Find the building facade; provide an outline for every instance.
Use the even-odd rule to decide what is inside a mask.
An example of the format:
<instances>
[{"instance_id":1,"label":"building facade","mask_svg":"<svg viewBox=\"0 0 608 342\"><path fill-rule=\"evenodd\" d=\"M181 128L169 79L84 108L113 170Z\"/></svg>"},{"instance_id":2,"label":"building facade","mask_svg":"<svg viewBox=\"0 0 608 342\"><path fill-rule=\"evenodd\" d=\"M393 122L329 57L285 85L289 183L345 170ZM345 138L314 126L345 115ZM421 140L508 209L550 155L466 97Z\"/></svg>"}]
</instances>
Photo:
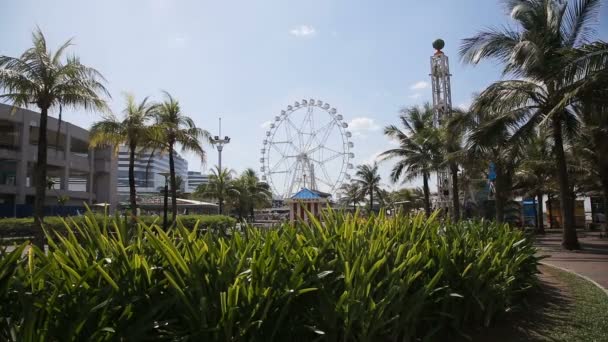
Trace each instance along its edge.
<instances>
[{"instance_id":1,"label":"building facade","mask_svg":"<svg viewBox=\"0 0 608 342\"><path fill-rule=\"evenodd\" d=\"M169 155L156 152L149 150L144 150L136 153L135 166L134 170L136 189L138 194L149 194L153 193L158 194L165 184L165 178L163 173L169 173ZM124 200L124 195L128 195L129 191L129 179L128 175L129 165L129 149L125 146L119 148L118 158L117 189L121 199ZM182 179L181 186L181 192L185 191L188 177L188 162L177 153L174 153L174 162L176 175Z\"/></svg>"},{"instance_id":2,"label":"building facade","mask_svg":"<svg viewBox=\"0 0 608 342\"><path fill-rule=\"evenodd\" d=\"M62 122L58 133L58 120L49 116L47 126L48 155L47 160L47 187L45 203L48 213L52 214L58 206L64 208L84 208L84 204L107 203L114 209L116 198L116 161L111 148L89 149L89 131L68 122ZM0 103L0 216L8 217L13 216L23 217L32 215L35 194L34 177L37 156L40 114L26 109L18 109L14 111L12 106Z\"/></svg>"},{"instance_id":3,"label":"building facade","mask_svg":"<svg viewBox=\"0 0 608 342\"><path fill-rule=\"evenodd\" d=\"M188 171L188 175L186 191L187 193L191 193L195 192L198 187L199 186L203 184L208 184L209 182L209 176L196 171Z\"/></svg>"}]
</instances>

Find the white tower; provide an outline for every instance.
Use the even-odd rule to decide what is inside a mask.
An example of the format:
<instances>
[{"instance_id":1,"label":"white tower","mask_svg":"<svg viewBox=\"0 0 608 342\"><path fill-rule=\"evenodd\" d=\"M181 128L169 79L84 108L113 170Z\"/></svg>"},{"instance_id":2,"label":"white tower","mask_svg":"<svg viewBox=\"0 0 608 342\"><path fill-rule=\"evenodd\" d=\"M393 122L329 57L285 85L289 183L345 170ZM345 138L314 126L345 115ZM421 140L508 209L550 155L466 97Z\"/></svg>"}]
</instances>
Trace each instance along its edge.
<instances>
[{"instance_id":1,"label":"white tower","mask_svg":"<svg viewBox=\"0 0 608 342\"><path fill-rule=\"evenodd\" d=\"M433 42L433 46L436 50L435 54L430 58L431 68L432 91L434 114L434 125L439 128L445 120L450 117L452 112L451 93L451 87L448 57L441 51L445 44L443 40L438 39ZM447 167L437 171L438 199L436 205L437 208L446 209L451 211L452 197L452 193L450 175Z\"/></svg>"}]
</instances>

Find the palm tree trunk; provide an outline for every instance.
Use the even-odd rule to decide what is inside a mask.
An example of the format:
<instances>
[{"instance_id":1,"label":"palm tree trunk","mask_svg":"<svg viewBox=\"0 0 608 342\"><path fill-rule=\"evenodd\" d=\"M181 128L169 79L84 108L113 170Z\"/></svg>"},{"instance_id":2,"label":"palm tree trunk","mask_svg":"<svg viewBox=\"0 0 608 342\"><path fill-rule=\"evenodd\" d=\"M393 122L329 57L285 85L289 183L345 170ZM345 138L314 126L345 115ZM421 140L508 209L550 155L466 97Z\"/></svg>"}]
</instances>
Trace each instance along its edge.
<instances>
[{"instance_id":1,"label":"palm tree trunk","mask_svg":"<svg viewBox=\"0 0 608 342\"><path fill-rule=\"evenodd\" d=\"M504 221L505 204L504 197L503 199L501 194L500 196L497 189L497 193L495 197L495 218L497 223L502 224Z\"/></svg>"},{"instance_id":2,"label":"palm tree trunk","mask_svg":"<svg viewBox=\"0 0 608 342\"><path fill-rule=\"evenodd\" d=\"M373 213L373 189L370 189L370 210L369 208L370 214Z\"/></svg>"},{"instance_id":3,"label":"palm tree trunk","mask_svg":"<svg viewBox=\"0 0 608 342\"><path fill-rule=\"evenodd\" d=\"M460 218L460 207L459 196L458 173L458 167L456 163L450 163L450 168L452 179L452 197L453 215L453 219L456 223Z\"/></svg>"},{"instance_id":4,"label":"palm tree trunk","mask_svg":"<svg viewBox=\"0 0 608 342\"><path fill-rule=\"evenodd\" d=\"M553 214L552 203L552 196L549 192L548 197L547 207L548 211L548 220L550 228L551 229L553 229L554 225L554 222L552 218Z\"/></svg>"},{"instance_id":5,"label":"palm tree trunk","mask_svg":"<svg viewBox=\"0 0 608 342\"><path fill-rule=\"evenodd\" d=\"M177 212L177 193L176 184L177 186L176 180L174 160L173 153L174 153L173 148L173 144L171 141L169 144L169 156L170 178L171 183L172 211L172 223L176 222Z\"/></svg>"},{"instance_id":6,"label":"palm tree trunk","mask_svg":"<svg viewBox=\"0 0 608 342\"><path fill-rule=\"evenodd\" d=\"M495 162L496 181L495 179L495 219L497 223L502 224L504 221L505 208L506 198L506 189L504 175L502 171L502 166Z\"/></svg>"},{"instance_id":7,"label":"palm tree trunk","mask_svg":"<svg viewBox=\"0 0 608 342\"><path fill-rule=\"evenodd\" d=\"M558 174L559 190L563 229L562 247L571 250L580 248L577 237L574 219L574 211L572 193L569 184L566 162L563 146L562 127L561 117L555 116L552 121L553 128L554 152Z\"/></svg>"},{"instance_id":8,"label":"palm tree trunk","mask_svg":"<svg viewBox=\"0 0 608 342\"><path fill-rule=\"evenodd\" d=\"M543 202L543 195L540 191L537 195L537 200L538 204L537 211L537 232L541 234L545 234L544 226L543 213L543 205L542 200Z\"/></svg>"},{"instance_id":9,"label":"palm tree trunk","mask_svg":"<svg viewBox=\"0 0 608 342\"><path fill-rule=\"evenodd\" d=\"M39 126L38 149L37 154L37 163L35 171L35 190L34 215L35 219L36 235L34 238L34 244L43 249L44 247L44 236L42 228L44 217L44 206L46 195L46 190L47 184L46 180L47 174L47 130L48 108L41 108L41 112Z\"/></svg>"},{"instance_id":10,"label":"palm tree trunk","mask_svg":"<svg viewBox=\"0 0 608 342\"><path fill-rule=\"evenodd\" d=\"M600 157L599 160L599 168L598 172L600 177L603 199L604 213L605 217L608 216L608 158L605 157L608 156L608 142L603 134L598 134L594 136L594 140L593 142L597 149L597 152ZM608 233L608 223L604 222L604 228Z\"/></svg>"},{"instance_id":11,"label":"palm tree trunk","mask_svg":"<svg viewBox=\"0 0 608 342\"><path fill-rule=\"evenodd\" d=\"M136 189L134 168L136 144L132 142L129 146L129 166L128 170L129 186L130 198L131 216L134 221L137 214L137 206Z\"/></svg>"},{"instance_id":12,"label":"palm tree trunk","mask_svg":"<svg viewBox=\"0 0 608 342\"><path fill-rule=\"evenodd\" d=\"M428 217L431 215L430 198L430 192L429 188L428 179L429 176L427 172L423 173L423 183L424 203L424 208L426 216Z\"/></svg>"}]
</instances>

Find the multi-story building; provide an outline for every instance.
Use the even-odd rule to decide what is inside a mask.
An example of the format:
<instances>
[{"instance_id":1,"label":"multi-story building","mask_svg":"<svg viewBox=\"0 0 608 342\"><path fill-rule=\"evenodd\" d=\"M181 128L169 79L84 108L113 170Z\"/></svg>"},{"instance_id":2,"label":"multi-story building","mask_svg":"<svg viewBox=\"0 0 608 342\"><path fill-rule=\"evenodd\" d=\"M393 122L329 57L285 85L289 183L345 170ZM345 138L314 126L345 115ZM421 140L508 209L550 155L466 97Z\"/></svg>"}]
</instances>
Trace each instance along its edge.
<instances>
[{"instance_id":1,"label":"multi-story building","mask_svg":"<svg viewBox=\"0 0 608 342\"><path fill-rule=\"evenodd\" d=\"M58 134L58 120L49 116L47 123L48 156L47 161L47 183L49 187L46 192L45 204L48 208L47 212L51 213L59 206L70 209L72 213L78 208L83 209L85 204L108 203L112 208L115 204L116 176L116 161L111 148L89 149L89 131L68 122L61 122L61 129ZM37 156L40 114L26 109L18 109L12 113L12 106L0 103L0 216L28 216L32 215L35 194L34 177Z\"/></svg>"},{"instance_id":2,"label":"multi-story building","mask_svg":"<svg viewBox=\"0 0 608 342\"><path fill-rule=\"evenodd\" d=\"M192 193L196 191L197 187L201 185L202 184L208 184L209 182L209 176L196 171L188 171L188 175L186 191L188 193Z\"/></svg>"},{"instance_id":3,"label":"multi-story building","mask_svg":"<svg viewBox=\"0 0 608 342\"><path fill-rule=\"evenodd\" d=\"M163 173L169 173L169 155L156 152L152 150L144 150L136 152L135 167L134 169L136 189L138 194L152 193L158 194L165 184L165 178ZM129 149L125 146L121 146L119 149L118 159L117 188L122 201L129 192L129 179L128 175L129 163ZM185 191L187 182L188 172L188 162L177 153L174 153L174 162L176 175L182 179L181 186L181 191Z\"/></svg>"}]
</instances>

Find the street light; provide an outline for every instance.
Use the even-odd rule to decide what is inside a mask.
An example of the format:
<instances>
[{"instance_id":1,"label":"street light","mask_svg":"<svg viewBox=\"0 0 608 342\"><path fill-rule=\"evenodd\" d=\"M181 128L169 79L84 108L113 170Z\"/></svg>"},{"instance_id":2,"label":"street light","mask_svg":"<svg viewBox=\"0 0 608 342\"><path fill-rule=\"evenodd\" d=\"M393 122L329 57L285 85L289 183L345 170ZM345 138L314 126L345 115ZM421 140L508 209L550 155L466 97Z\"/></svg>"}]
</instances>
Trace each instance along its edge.
<instances>
[{"instance_id":1,"label":"street light","mask_svg":"<svg viewBox=\"0 0 608 342\"><path fill-rule=\"evenodd\" d=\"M164 190L164 194L163 215L163 230L165 231L167 230L168 222L168 216L167 218L168 212L168 178L171 174L168 172L163 172L165 173L160 173L160 175L164 176L165 180Z\"/></svg>"},{"instance_id":2,"label":"street light","mask_svg":"<svg viewBox=\"0 0 608 342\"><path fill-rule=\"evenodd\" d=\"M226 136L223 138L221 138L221 118L219 118L219 135L215 136L211 138L211 143L217 148L218 152L218 173L222 173L222 152L224 145L227 145L230 141L230 137ZM221 216L222 212L223 202L221 199L219 202L219 213Z\"/></svg>"}]
</instances>

